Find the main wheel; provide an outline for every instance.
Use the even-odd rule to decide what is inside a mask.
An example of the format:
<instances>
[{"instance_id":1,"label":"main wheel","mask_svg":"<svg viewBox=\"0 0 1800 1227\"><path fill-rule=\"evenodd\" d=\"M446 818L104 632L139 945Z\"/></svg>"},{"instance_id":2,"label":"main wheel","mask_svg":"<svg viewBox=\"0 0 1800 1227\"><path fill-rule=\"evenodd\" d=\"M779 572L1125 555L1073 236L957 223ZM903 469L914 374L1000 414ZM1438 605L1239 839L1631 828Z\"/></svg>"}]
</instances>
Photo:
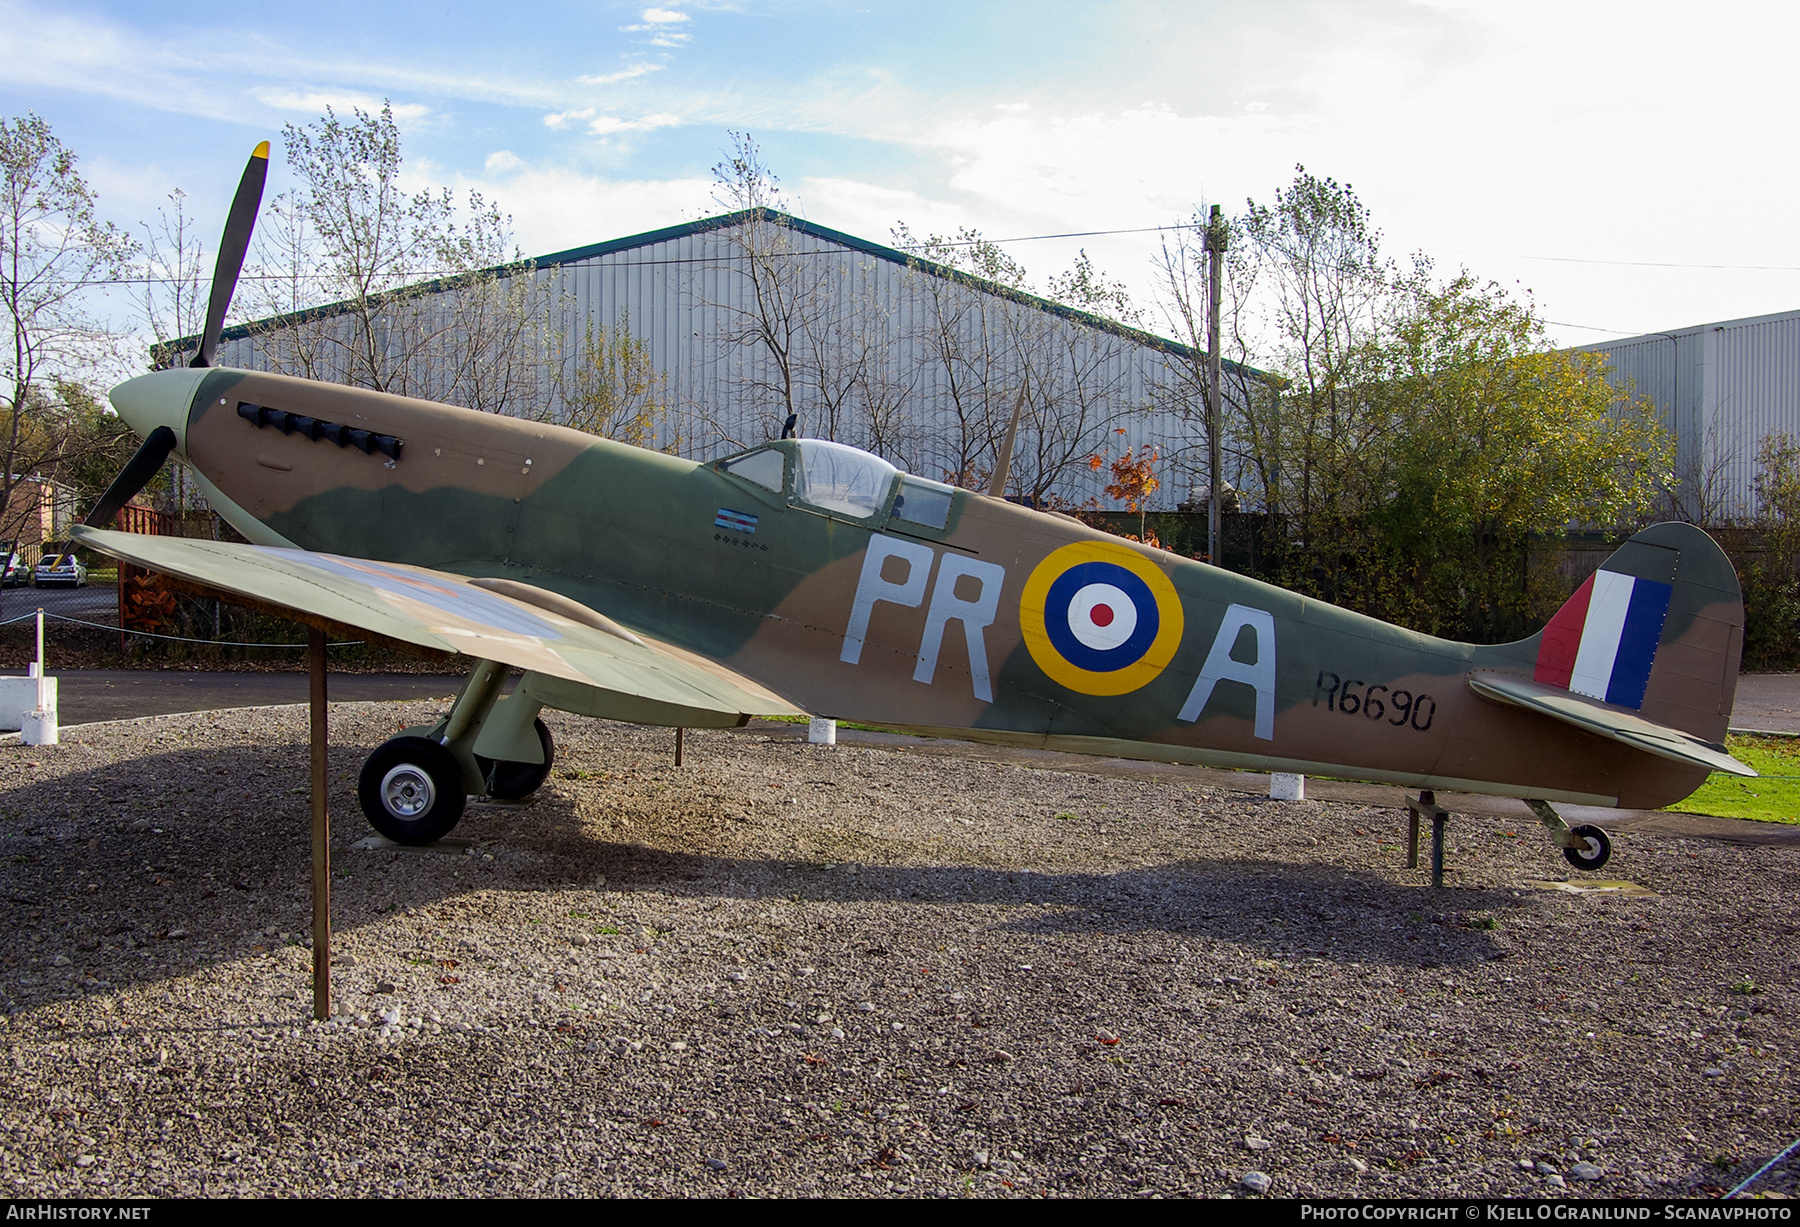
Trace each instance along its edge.
<instances>
[{"instance_id":1,"label":"main wheel","mask_svg":"<svg viewBox=\"0 0 1800 1227\"><path fill-rule=\"evenodd\" d=\"M411 845L428 845L449 833L461 818L466 800L460 768L453 755L439 744L420 736L401 736L380 745L365 762L359 778L358 799L367 818L379 833L396 843Z\"/></svg>"},{"instance_id":2,"label":"main wheel","mask_svg":"<svg viewBox=\"0 0 1800 1227\"><path fill-rule=\"evenodd\" d=\"M508 760L493 760L477 755L477 761L487 782L487 795L497 800L520 800L534 793L548 778L554 762L554 746L551 734L541 719L534 719L534 727L543 750L543 761L540 765Z\"/></svg>"},{"instance_id":3,"label":"main wheel","mask_svg":"<svg viewBox=\"0 0 1800 1227\"><path fill-rule=\"evenodd\" d=\"M1603 830L1594 825L1583 825L1573 828L1572 834L1581 842L1574 846L1564 846L1563 853L1567 861L1575 868L1586 871L1597 871L1607 863L1611 855L1610 839Z\"/></svg>"}]
</instances>

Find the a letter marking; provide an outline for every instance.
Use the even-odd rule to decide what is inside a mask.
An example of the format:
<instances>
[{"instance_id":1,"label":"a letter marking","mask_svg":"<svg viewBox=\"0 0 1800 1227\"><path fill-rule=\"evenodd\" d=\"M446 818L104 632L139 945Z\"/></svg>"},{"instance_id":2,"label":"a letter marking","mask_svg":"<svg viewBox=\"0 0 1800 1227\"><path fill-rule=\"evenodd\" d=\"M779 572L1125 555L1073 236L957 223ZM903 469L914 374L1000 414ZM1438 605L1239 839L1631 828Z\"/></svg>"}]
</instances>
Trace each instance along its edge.
<instances>
[{"instance_id":1,"label":"a letter marking","mask_svg":"<svg viewBox=\"0 0 1800 1227\"><path fill-rule=\"evenodd\" d=\"M1270 612L1233 603L1228 607L1204 665L1177 719L1186 722L1197 722L1219 681L1232 681L1252 686L1256 695L1254 737L1272 741L1276 671L1276 640L1274 619ZM1251 663L1240 662L1230 655L1241 629L1252 627L1256 644L1256 660Z\"/></svg>"}]
</instances>

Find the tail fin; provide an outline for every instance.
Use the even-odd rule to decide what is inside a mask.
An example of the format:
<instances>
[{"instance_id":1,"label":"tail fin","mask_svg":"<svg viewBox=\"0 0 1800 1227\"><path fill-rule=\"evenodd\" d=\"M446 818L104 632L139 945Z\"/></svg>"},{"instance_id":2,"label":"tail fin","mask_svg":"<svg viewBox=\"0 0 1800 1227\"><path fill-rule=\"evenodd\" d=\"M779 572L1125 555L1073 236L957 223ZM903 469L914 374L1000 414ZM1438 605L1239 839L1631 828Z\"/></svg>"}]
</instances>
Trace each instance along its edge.
<instances>
[{"instance_id":1,"label":"tail fin","mask_svg":"<svg viewBox=\"0 0 1800 1227\"><path fill-rule=\"evenodd\" d=\"M1705 532L1687 523L1662 523L1639 532L1618 549L1576 591L1538 636L1534 680L1638 712L1647 719L1681 730L1715 745L1722 743L1729 723L1743 641L1744 611L1737 576L1727 556Z\"/></svg>"}]
</instances>

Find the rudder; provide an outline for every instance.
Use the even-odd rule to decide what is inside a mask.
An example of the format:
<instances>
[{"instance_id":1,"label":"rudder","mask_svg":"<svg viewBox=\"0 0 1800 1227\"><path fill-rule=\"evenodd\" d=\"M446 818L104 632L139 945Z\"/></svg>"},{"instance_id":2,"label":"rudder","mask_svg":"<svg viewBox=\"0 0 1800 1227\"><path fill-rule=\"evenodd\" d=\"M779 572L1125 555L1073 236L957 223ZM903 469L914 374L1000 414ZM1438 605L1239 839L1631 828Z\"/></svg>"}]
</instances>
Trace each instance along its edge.
<instances>
[{"instance_id":1,"label":"rudder","mask_svg":"<svg viewBox=\"0 0 1800 1227\"><path fill-rule=\"evenodd\" d=\"M1672 522L1650 526L1623 544L1576 591L1538 635L1534 680L1622 707L1715 744L1723 743L1731 712L1743 640L1744 610L1736 572L1716 541L1694 525Z\"/></svg>"}]
</instances>

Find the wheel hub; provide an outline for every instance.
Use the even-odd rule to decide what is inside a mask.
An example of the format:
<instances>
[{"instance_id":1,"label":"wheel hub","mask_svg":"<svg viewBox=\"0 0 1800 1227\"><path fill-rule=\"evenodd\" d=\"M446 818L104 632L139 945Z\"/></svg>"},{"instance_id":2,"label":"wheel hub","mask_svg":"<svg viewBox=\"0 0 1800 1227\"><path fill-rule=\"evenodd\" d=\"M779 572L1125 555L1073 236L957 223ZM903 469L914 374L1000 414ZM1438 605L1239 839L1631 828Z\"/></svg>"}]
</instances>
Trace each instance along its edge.
<instances>
[{"instance_id":1,"label":"wheel hub","mask_svg":"<svg viewBox=\"0 0 1800 1227\"><path fill-rule=\"evenodd\" d=\"M402 763L389 770L383 778L380 788L380 798L385 809L396 817L407 820L415 819L430 810L436 798L435 787L428 773L421 768L412 764Z\"/></svg>"}]
</instances>

